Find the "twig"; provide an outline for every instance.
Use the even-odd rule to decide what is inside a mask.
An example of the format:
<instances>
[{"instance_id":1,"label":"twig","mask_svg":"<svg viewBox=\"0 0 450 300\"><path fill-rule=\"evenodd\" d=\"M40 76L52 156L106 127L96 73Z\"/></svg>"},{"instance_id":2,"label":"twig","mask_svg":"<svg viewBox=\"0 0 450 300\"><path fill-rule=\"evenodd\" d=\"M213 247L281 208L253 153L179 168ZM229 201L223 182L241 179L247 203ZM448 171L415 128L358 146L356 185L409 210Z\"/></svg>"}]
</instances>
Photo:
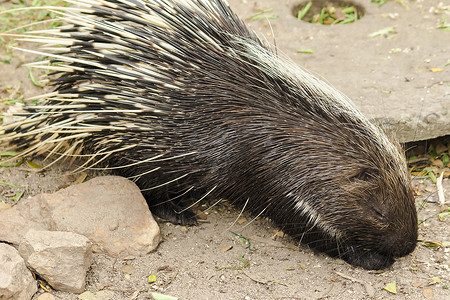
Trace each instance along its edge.
<instances>
[{"instance_id":1,"label":"twig","mask_svg":"<svg viewBox=\"0 0 450 300\"><path fill-rule=\"evenodd\" d=\"M438 194L438 198L440 206L443 207L445 203L445 199L444 192L442 184L444 172L441 172L441 174L437 179L436 183Z\"/></svg>"}]
</instances>

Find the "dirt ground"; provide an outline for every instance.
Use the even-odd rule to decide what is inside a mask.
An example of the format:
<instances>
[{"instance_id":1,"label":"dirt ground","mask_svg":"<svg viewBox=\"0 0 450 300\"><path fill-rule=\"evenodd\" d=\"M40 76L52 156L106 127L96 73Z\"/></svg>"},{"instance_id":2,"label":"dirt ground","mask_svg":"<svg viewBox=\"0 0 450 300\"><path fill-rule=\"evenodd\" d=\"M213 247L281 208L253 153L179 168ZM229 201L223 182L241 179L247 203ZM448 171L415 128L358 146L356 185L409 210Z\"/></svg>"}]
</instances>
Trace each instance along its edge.
<instances>
[{"instance_id":1,"label":"dirt ground","mask_svg":"<svg viewBox=\"0 0 450 300\"><path fill-rule=\"evenodd\" d=\"M389 269L381 271L369 271L353 267L341 260L316 253L286 236L280 236L271 221L263 218L253 220L252 216L245 213L239 218L239 211L230 207L225 203L207 210L209 204L202 205L201 210L206 210L207 218L197 226L191 227L177 226L159 220L163 240L156 251L145 256L119 260L100 254L94 255L94 262L87 276L87 292L108 291L104 298L80 298L85 299L152 299L149 293L153 291L183 299L363 299L450 299L449 287L450 283L450 253L448 247L427 247L424 242L449 242L450 216L439 220L437 214L441 211L437 201L436 186L428 179L415 179L414 184L420 195L416 197L419 218L422 222L419 227L420 244L412 254L399 259ZM24 197L43 192L51 192L69 183L65 175L70 170L62 166L57 166L43 173L36 173L24 168L0 169L0 180L26 187ZM78 295L52 291L56 299L78 299ZM382 290L387 284L396 282L397 295ZM450 199L450 179L444 179L445 198ZM147 282L149 275L156 275L158 279L153 285ZM14 189L3 187L2 194L14 193ZM236 234L248 239L250 246L240 238ZM42 287L33 299L45 292ZM90 174L89 179L97 174Z\"/></svg>"},{"instance_id":2,"label":"dirt ground","mask_svg":"<svg viewBox=\"0 0 450 300\"><path fill-rule=\"evenodd\" d=\"M419 231L421 242L412 254L397 260L391 268L381 271L369 271L353 267L340 260L317 254L288 237L277 234L276 228L269 220L262 218L249 222L253 217L244 213L243 223L235 222L240 213L224 203L207 211L207 219L194 227L176 226L160 221L163 240L156 251L145 256L119 260L102 255L95 255L95 262L89 272L87 290L92 292L109 291L109 296L103 299L151 299L149 292L155 291L183 299L382 299L450 299L450 247L426 247L424 241L431 241L440 244L450 241L450 216L439 220L437 216L441 209L437 202L436 187L429 179L417 178L413 181L419 195L416 199L420 222ZM67 178L68 166L57 165L42 173L37 173L27 167L5 168L0 169L0 181L25 187L23 197L54 191L68 183ZM27 69L19 66L29 58L21 53L15 53L12 64L0 64L0 94L4 99L14 93L27 97L43 92L29 81ZM356 90L348 85L348 79L363 76L363 62L370 69L371 46L368 41L367 52L362 51L358 63L357 71L332 75L332 83L350 94L358 94ZM333 56L315 56L307 65L326 77L332 73L340 73L339 67L333 71L324 66L335 64ZM234 0L229 3L243 19L255 13L253 0L243 1ZM270 31L264 20L250 22L253 28L265 35ZM77 299L78 295L52 291L56 299ZM2 199L15 193L14 187L0 186ZM393 294L383 289L387 283L396 282L397 294ZM450 200L450 179L444 179L445 198ZM288 38L290 33L278 29L275 36L281 40ZM408 25L407 10L402 13L406 17L397 19L397 23ZM250 241L251 250L236 234L246 237ZM148 275L157 275L156 283L148 283ZM395 10L404 9L397 3L387 3ZM416 2L411 2L411 10L416 9ZM275 19L270 22L276 24L283 21ZM367 83L366 89L376 89ZM45 291L41 288L35 298ZM437 5L440 1L430 1ZM266 3L261 0L258 5ZM378 83L384 80L379 78Z\"/></svg>"}]
</instances>

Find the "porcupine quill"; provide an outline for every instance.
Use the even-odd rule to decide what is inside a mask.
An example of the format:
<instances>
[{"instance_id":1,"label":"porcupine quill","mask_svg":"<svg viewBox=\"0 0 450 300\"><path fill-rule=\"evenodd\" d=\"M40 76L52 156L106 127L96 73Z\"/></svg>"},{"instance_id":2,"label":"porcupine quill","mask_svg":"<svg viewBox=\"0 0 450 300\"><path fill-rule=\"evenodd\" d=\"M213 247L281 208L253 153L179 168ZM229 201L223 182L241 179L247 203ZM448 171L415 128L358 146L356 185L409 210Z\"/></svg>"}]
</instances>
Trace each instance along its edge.
<instances>
[{"instance_id":1,"label":"porcupine quill","mask_svg":"<svg viewBox=\"0 0 450 300\"><path fill-rule=\"evenodd\" d=\"M54 72L49 77L55 88L53 93L40 96L41 104L27 106L23 119L4 126L0 145L10 145L20 150L19 156L45 155L57 161L69 157L85 158L77 170L88 168L106 168L131 179L139 186L153 213L176 224L194 224L197 218L184 203L186 199L225 198L257 215L263 212L285 232L313 248L367 269L380 269L390 266L396 257L405 256L414 250L417 238L417 218L410 180L402 150L356 109L346 97L332 87L279 56L248 29L223 0L161 0L97 1L77 1L77 7L55 8L66 25L55 29L30 32L20 40L43 44L42 50L30 52L48 56L50 60L31 64Z\"/></svg>"}]
</instances>

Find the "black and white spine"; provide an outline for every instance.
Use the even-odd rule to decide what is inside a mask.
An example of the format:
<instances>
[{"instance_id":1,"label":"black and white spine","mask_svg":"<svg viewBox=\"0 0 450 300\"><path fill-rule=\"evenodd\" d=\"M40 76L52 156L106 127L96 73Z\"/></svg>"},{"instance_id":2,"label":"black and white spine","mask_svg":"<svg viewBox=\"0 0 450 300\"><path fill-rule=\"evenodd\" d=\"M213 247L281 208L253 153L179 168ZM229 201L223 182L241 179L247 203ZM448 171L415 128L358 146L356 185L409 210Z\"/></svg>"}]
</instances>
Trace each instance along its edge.
<instances>
[{"instance_id":1,"label":"black and white spine","mask_svg":"<svg viewBox=\"0 0 450 300\"><path fill-rule=\"evenodd\" d=\"M49 57L46 61L29 64L52 71L49 77L55 91L38 97L40 104L27 106L21 120L3 126L0 144L19 148L21 156L42 155L52 159L48 165L66 158L80 158L75 171L91 168L110 169L136 182L146 198L152 212L175 223L188 224L195 222L195 216L184 203L185 199L226 198L258 215L267 215L284 230L315 248L366 268L382 268L391 264L394 257L405 255L413 250L417 239L417 220L409 177L401 149L356 109L345 96L323 81L307 73L267 45L238 18L223 0L84 0L71 7L56 8L64 25L56 29L29 32L18 40L41 44L40 50L25 50Z\"/></svg>"}]
</instances>

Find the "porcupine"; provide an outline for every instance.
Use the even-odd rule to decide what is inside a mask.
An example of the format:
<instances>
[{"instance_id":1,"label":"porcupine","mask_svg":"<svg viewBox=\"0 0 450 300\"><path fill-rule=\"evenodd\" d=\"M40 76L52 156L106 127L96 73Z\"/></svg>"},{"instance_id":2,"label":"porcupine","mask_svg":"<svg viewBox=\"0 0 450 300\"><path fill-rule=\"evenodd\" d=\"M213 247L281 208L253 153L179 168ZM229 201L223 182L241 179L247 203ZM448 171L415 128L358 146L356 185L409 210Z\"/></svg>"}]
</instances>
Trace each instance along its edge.
<instances>
[{"instance_id":1,"label":"porcupine","mask_svg":"<svg viewBox=\"0 0 450 300\"><path fill-rule=\"evenodd\" d=\"M34 63L35 67L42 67L54 71L50 76L55 92L42 96L43 104L27 106L24 119L5 127L1 144L12 144L20 150L20 156L43 154L58 157L85 157L79 168L107 168L135 181L140 188L153 213L176 224L194 224L197 218L183 202L193 196L199 201L205 198L227 199L257 215L262 213L271 219L285 232L313 248L367 269L380 269L390 266L395 258L407 255L415 248L417 237L417 219L410 179L401 148L361 114L343 94L285 59L248 29L223 0L148 0L106 1L82 0L73 8L59 8L66 24L58 29L30 33L26 40L44 44L47 50L36 53L48 55L50 63Z\"/></svg>"}]
</instances>

